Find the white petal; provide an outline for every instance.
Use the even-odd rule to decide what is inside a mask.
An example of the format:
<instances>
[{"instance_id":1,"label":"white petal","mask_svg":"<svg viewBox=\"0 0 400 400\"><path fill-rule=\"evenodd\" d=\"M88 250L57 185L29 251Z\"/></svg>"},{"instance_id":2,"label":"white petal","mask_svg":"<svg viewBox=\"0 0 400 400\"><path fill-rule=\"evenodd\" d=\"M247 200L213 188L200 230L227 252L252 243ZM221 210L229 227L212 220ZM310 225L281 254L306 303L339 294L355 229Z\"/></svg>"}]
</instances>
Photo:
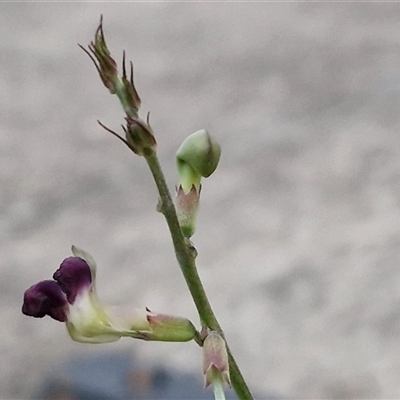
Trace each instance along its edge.
<instances>
[{"instance_id":1,"label":"white petal","mask_svg":"<svg viewBox=\"0 0 400 400\"><path fill-rule=\"evenodd\" d=\"M94 259L91 254L90 254L84 250L79 248L74 245L72 245L71 249L74 256L77 257L82 258L89 266L91 270L93 283L95 281L96 273L96 263Z\"/></svg>"},{"instance_id":2,"label":"white petal","mask_svg":"<svg viewBox=\"0 0 400 400\"><path fill-rule=\"evenodd\" d=\"M125 307L117 306L112 307L108 307L107 310L111 324L118 331L124 332L135 331L148 331L150 328L147 318L148 313L145 309L141 309L132 307L124 306Z\"/></svg>"},{"instance_id":3,"label":"white petal","mask_svg":"<svg viewBox=\"0 0 400 400\"><path fill-rule=\"evenodd\" d=\"M96 344L103 343L108 343L118 341L121 337L117 335L107 334L101 334L93 336L88 336L82 335L82 333L77 330L72 323L67 322L66 326L71 339L77 342L86 343Z\"/></svg>"},{"instance_id":4,"label":"white petal","mask_svg":"<svg viewBox=\"0 0 400 400\"><path fill-rule=\"evenodd\" d=\"M73 340L81 342L94 343L101 343L119 340L121 334L112 327L107 314L105 310L98 301L93 291L88 290L83 292L78 295L73 305L70 305L68 315L67 328L70 335Z\"/></svg>"}]
</instances>

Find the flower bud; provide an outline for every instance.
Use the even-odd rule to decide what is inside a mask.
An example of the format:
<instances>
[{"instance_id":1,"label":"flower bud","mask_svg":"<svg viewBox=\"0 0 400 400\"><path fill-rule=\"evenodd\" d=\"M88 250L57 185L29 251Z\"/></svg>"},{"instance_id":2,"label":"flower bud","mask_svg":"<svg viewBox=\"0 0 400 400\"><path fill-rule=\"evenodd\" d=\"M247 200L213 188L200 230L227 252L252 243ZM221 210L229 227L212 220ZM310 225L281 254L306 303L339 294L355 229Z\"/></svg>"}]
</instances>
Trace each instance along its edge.
<instances>
[{"instance_id":1,"label":"flower bud","mask_svg":"<svg viewBox=\"0 0 400 400\"><path fill-rule=\"evenodd\" d=\"M205 378L205 386L208 387L211 383L215 385L216 384L225 383L230 385L228 354L225 341L217 331L211 331L203 342L203 370Z\"/></svg>"},{"instance_id":2,"label":"flower bud","mask_svg":"<svg viewBox=\"0 0 400 400\"><path fill-rule=\"evenodd\" d=\"M89 56L93 62L98 72L103 83L109 90L111 94L116 94L117 88L119 81L117 67L115 60L111 56L109 51L107 47L104 35L102 21L102 16L100 22L100 23L96 31L95 36L94 42L91 42L88 47L89 51L82 46L80 46Z\"/></svg>"},{"instance_id":3,"label":"flower bud","mask_svg":"<svg viewBox=\"0 0 400 400\"><path fill-rule=\"evenodd\" d=\"M131 117L137 118L139 109L141 104L141 101L134 84L133 77L133 65L130 61L130 76L128 80L126 69L125 51L123 54L122 67L122 77L118 77L118 71L116 62L111 56L105 40L103 29L102 16L96 32L94 41L91 42L87 50L83 46L79 45L89 56L94 64L104 85L108 88L111 94L116 94L118 97L126 113Z\"/></svg>"},{"instance_id":4,"label":"flower bud","mask_svg":"<svg viewBox=\"0 0 400 400\"><path fill-rule=\"evenodd\" d=\"M128 80L126 72L125 59L125 51L123 54L123 62L122 66L123 70L122 79L122 83L123 87L121 88L120 93L117 93L124 108L128 115L133 116L137 116L141 104L141 100L134 84L133 75L133 64L130 60L130 79Z\"/></svg>"},{"instance_id":5,"label":"flower bud","mask_svg":"<svg viewBox=\"0 0 400 400\"><path fill-rule=\"evenodd\" d=\"M195 185L197 189L199 189L201 177L208 177L214 172L217 167L220 157L221 152L219 144L216 142L206 130L202 129L188 136L181 145L176 154L178 173L183 190L187 193L191 190L192 185Z\"/></svg>"},{"instance_id":6,"label":"flower bud","mask_svg":"<svg viewBox=\"0 0 400 400\"><path fill-rule=\"evenodd\" d=\"M179 178L179 185L175 202L178 219L184 236L189 238L195 233L197 215L201 188L201 178L210 176L215 170L218 164L221 152L219 144L214 140L206 130L202 129L192 134L186 138L178 150L176 156L177 166Z\"/></svg>"},{"instance_id":7,"label":"flower bud","mask_svg":"<svg viewBox=\"0 0 400 400\"><path fill-rule=\"evenodd\" d=\"M196 336L197 332L193 324L186 318L153 313L148 310L147 320L149 324L149 331L138 331L142 336L141 338L145 340L157 341L180 342L190 341Z\"/></svg>"},{"instance_id":8,"label":"flower bud","mask_svg":"<svg viewBox=\"0 0 400 400\"><path fill-rule=\"evenodd\" d=\"M127 128L124 128L126 137L126 141L129 147L138 155L147 157L152 155L156 150L156 141L149 124L138 118L132 118L128 116L126 118L127 124Z\"/></svg>"}]
</instances>

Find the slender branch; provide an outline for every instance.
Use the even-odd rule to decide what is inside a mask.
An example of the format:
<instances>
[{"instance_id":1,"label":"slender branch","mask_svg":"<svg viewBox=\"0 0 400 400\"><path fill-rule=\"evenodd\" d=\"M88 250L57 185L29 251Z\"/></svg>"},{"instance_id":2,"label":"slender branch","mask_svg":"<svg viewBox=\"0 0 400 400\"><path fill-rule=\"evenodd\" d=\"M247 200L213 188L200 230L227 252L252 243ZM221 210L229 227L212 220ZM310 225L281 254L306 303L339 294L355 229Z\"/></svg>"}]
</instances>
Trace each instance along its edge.
<instances>
[{"instance_id":1,"label":"slender branch","mask_svg":"<svg viewBox=\"0 0 400 400\"><path fill-rule=\"evenodd\" d=\"M125 51L123 55L122 70L122 79L118 75L117 66L115 61L111 56L105 41L101 17L95 36L95 40L89 45L88 50L80 46L89 56L94 64L103 83L110 92L117 95L126 114L127 127L123 128L127 136L126 140L100 123L105 129L121 140L135 153L145 157L155 181L160 195L159 209L164 215L170 231L177 259L197 309L203 327L216 331L223 337L222 330L214 314L197 271L195 260L197 253L190 241L183 234L177 217L176 210L155 151L155 141L149 123L149 115L147 119L147 125L137 117L141 101L134 84L133 77L133 64L130 62L130 78L127 77ZM245 400L252 400L253 398L227 345L231 380L232 385L239 398ZM209 176L218 163L219 155L219 147L217 147L217 161L212 169L207 168L205 176ZM197 337L197 342L201 341L201 338ZM211 140L208 135L207 140Z\"/></svg>"},{"instance_id":2,"label":"slender branch","mask_svg":"<svg viewBox=\"0 0 400 400\"><path fill-rule=\"evenodd\" d=\"M165 217L170 231L177 259L197 309L202 325L223 334L222 330L214 314L199 276L197 270L195 262L196 252L189 240L185 238L181 231L176 212L167 184L156 154L155 152L152 156L145 157L158 189L160 197L160 204L159 209ZM252 400L253 398L247 385L231 352L227 344L229 361L231 382L234 389L239 398L245 400Z\"/></svg>"}]
</instances>

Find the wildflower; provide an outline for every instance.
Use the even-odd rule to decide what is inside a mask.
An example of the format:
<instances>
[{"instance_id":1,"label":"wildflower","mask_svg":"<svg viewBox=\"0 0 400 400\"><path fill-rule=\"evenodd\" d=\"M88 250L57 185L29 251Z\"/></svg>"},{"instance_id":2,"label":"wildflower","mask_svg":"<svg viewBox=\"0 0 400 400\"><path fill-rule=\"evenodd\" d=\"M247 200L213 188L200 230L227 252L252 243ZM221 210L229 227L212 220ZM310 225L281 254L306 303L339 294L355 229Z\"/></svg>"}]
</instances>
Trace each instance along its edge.
<instances>
[{"instance_id":1,"label":"wildflower","mask_svg":"<svg viewBox=\"0 0 400 400\"><path fill-rule=\"evenodd\" d=\"M103 343L116 341L123 337L131 337L146 340L169 341L188 341L196 337L197 331L190 321L184 318L156 314L147 309L140 309L116 307L104 307L99 300L95 288L96 264L90 254L73 246L72 251L74 255L65 259L53 276L53 280L44 280L32 286L25 292L22 312L26 315L41 318L47 315L56 320L65 323L69 334L74 341L89 343Z\"/></svg>"}]
</instances>

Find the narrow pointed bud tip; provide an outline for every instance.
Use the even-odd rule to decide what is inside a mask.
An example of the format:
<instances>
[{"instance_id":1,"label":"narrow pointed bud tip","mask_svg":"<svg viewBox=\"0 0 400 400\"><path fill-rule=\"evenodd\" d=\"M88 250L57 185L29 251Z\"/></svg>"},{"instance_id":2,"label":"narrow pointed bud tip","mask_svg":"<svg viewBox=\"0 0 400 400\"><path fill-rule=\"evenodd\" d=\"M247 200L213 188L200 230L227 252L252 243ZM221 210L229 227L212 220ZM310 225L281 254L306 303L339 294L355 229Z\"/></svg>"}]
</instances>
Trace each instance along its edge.
<instances>
[{"instance_id":1,"label":"narrow pointed bud tip","mask_svg":"<svg viewBox=\"0 0 400 400\"><path fill-rule=\"evenodd\" d=\"M122 67L123 71L122 76L122 87L117 89L120 91L119 96L121 101L123 105L125 110L129 113L130 110L133 111L133 115L137 116L141 105L141 100L135 86L133 77L134 75L133 68L133 64L130 60L130 78L127 77L126 69L125 50L123 56L123 60Z\"/></svg>"},{"instance_id":2,"label":"narrow pointed bud tip","mask_svg":"<svg viewBox=\"0 0 400 400\"><path fill-rule=\"evenodd\" d=\"M110 93L115 95L119 81L117 67L115 60L111 56L106 43L103 30L103 22L101 17L100 23L96 31L94 41L88 47L88 51L84 47L80 46L89 56L93 62L98 72L103 83L110 92Z\"/></svg>"},{"instance_id":3,"label":"narrow pointed bud tip","mask_svg":"<svg viewBox=\"0 0 400 400\"><path fill-rule=\"evenodd\" d=\"M79 46L83 49L93 62L105 87L108 89L111 94L116 94L118 97L126 113L132 117L138 117L138 112L141 104L141 100L135 87L133 76L133 65L130 61L130 66L129 77L127 73L125 51L123 52L122 67L122 76L119 78L117 65L116 61L112 58L105 39L103 28L103 20L101 16L99 25L96 31L94 41L91 42L87 49L80 45Z\"/></svg>"},{"instance_id":4,"label":"narrow pointed bud tip","mask_svg":"<svg viewBox=\"0 0 400 400\"><path fill-rule=\"evenodd\" d=\"M230 387L229 363L225 340L221 336L217 331L211 331L204 340L203 347L203 371L205 379L205 386L207 387L215 382L222 382L228 384Z\"/></svg>"}]
</instances>

